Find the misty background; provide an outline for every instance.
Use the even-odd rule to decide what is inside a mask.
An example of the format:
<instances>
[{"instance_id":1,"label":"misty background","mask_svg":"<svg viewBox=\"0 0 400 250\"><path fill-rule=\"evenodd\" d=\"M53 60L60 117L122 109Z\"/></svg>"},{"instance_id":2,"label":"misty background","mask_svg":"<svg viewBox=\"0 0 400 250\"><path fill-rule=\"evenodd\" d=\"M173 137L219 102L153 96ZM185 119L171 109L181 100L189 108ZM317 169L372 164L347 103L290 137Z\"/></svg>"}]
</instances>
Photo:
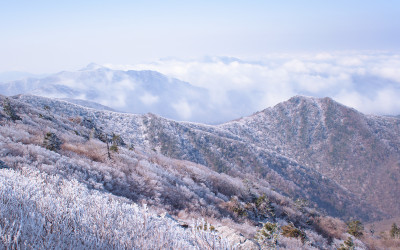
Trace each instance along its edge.
<instances>
[{"instance_id":1,"label":"misty background","mask_svg":"<svg viewBox=\"0 0 400 250\"><path fill-rule=\"evenodd\" d=\"M77 93L76 98L95 101L118 110L144 113L152 111L173 119L216 123L244 116L274 105L295 95L322 97L329 96L342 103L368 114L399 115L400 105L399 97L400 81L400 20L398 16L400 5L399 1L315 1L185 1L77 1L0 1L0 82L5 83L27 77L36 78L48 77L62 71L76 72L92 61L111 70L151 70L159 72L168 78L175 78L191 85L155 83L162 84L162 88L141 84L141 91L134 92L135 83L127 81L119 85L113 80L95 78L83 81L63 76L63 82L53 82L69 87L69 93ZM97 98L88 98L87 90L96 90ZM133 98L137 99L136 103L129 102ZM124 86L131 91L125 91Z\"/></svg>"}]
</instances>

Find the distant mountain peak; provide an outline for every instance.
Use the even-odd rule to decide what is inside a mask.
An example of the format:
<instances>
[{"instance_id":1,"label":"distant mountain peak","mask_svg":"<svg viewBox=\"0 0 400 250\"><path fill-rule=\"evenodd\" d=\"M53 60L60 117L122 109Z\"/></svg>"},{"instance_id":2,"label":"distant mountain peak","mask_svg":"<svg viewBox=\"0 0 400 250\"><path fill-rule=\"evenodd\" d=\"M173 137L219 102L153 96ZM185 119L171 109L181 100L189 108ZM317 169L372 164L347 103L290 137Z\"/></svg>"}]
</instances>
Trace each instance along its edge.
<instances>
[{"instance_id":1,"label":"distant mountain peak","mask_svg":"<svg viewBox=\"0 0 400 250\"><path fill-rule=\"evenodd\" d=\"M324 98L305 96L301 95L297 95L284 102L277 104L280 105L296 105L294 106L301 105L310 105L315 106L315 105L319 106L330 107L340 107L348 109L355 110L338 102L330 97L322 97Z\"/></svg>"},{"instance_id":2,"label":"distant mountain peak","mask_svg":"<svg viewBox=\"0 0 400 250\"><path fill-rule=\"evenodd\" d=\"M106 67L103 66L92 62L93 63L90 63L85 67L80 70L81 71L88 71L101 69L105 69Z\"/></svg>"},{"instance_id":3,"label":"distant mountain peak","mask_svg":"<svg viewBox=\"0 0 400 250\"><path fill-rule=\"evenodd\" d=\"M298 95L291 97L287 102L296 103L300 101L315 101L332 102L337 102L332 99L333 98L327 97L322 98L309 96L302 95Z\"/></svg>"}]
</instances>

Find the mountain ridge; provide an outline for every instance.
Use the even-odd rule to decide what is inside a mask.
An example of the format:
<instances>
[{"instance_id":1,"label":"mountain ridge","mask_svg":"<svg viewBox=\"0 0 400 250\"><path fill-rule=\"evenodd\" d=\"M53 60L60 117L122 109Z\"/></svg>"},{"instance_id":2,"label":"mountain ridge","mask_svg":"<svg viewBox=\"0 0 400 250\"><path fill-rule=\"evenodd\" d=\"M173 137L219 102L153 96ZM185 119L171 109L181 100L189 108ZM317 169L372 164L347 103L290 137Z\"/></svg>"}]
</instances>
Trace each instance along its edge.
<instances>
[{"instance_id":1,"label":"mountain ridge","mask_svg":"<svg viewBox=\"0 0 400 250\"><path fill-rule=\"evenodd\" d=\"M260 136L255 133L257 139L248 139L245 133L236 131L231 122L215 126L188 122L179 122L162 118L152 114L141 115L127 114L89 110L74 107L62 106L56 100L25 96L20 96L19 100L39 107L45 105L51 106L53 112L71 117L80 116L94 120L97 126L119 134L124 139L126 143L156 151L168 157L189 161L205 165L216 171L246 178L253 175L264 179L280 191L294 197L303 197L317 203L325 209L330 209L329 214L337 216L360 216L368 220L387 214L380 211L376 205L369 207L360 194L340 183L340 179L335 179L319 169L313 167L312 162L307 161L301 162L302 158L293 153L296 149L287 150L280 144L274 144L272 140L260 141ZM255 128L249 126L251 132ZM333 102L327 98L326 102Z\"/></svg>"},{"instance_id":2,"label":"mountain ridge","mask_svg":"<svg viewBox=\"0 0 400 250\"><path fill-rule=\"evenodd\" d=\"M243 119L222 125L225 128L237 135L249 138L262 146L274 145L278 151L302 164L312 167L329 177L334 179L351 190L356 190L360 193L362 198L374 203L389 213L394 209L396 214L400 212L397 202L396 194L400 188L396 181L400 178L397 170L400 160L400 140L399 135L400 127L398 119L383 116L365 115L353 109L340 104L329 98L317 99L312 99L301 97L296 97ZM380 198L387 197L392 201L390 206L380 204ZM386 187L376 189L377 185L375 179L380 180L385 179ZM346 174L356 177L356 181L350 181Z\"/></svg>"}]
</instances>

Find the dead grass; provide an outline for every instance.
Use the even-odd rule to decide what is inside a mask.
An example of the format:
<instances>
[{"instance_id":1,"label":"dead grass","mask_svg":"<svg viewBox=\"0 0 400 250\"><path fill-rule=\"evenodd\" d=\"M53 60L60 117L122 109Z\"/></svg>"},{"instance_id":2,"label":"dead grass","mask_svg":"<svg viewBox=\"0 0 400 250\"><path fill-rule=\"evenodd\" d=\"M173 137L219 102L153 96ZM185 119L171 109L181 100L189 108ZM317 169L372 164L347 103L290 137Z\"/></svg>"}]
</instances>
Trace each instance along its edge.
<instances>
[{"instance_id":1,"label":"dead grass","mask_svg":"<svg viewBox=\"0 0 400 250\"><path fill-rule=\"evenodd\" d=\"M82 144L73 143L69 142L62 144L61 149L65 151L68 151L73 152L79 155L84 156L94 161L99 162L105 162L106 160L107 154L105 146L100 141L94 140L90 140Z\"/></svg>"},{"instance_id":2,"label":"dead grass","mask_svg":"<svg viewBox=\"0 0 400 250\"><path fill-rule=\"evenodd\" d=\"M396 249L400 249L400 239L396 239L380 238L381 237L377 238L367 237L369 238L364 238L363 241L369 247L367 248L373 250L384 249L392 250Z\"/></svg>"},{"instance_id":3,"label":"dead grass","mask_svg":"<svg viewBox=\"0 0 400 250\"><path fill-rule=\"evenodd\" d=\"M329 243L333 238L342 239L344 233L346 232L347 228L346 224L342 221L336 218L331 217L327 216L328 217L318 217L314 219L314 225L317 232L323 236L328 239Z\"/></svg>"}]
</instances>

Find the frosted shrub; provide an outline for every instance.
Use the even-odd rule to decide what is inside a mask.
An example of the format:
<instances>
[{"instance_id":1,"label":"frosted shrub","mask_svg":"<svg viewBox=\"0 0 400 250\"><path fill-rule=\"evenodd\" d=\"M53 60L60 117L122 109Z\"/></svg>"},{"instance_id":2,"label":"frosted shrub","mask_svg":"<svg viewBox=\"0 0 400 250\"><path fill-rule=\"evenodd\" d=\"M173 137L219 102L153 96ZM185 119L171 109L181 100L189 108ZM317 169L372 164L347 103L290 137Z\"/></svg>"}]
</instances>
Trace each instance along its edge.
<instances>
[{"instance_id":1,"label":"frosted shrub","mask_svg":"<svg viewBox=\"0 0 400 250\"><path fill-rule=\"evenodd\" d=\"M263 247L268 248L273 248L277 245L279 237L279 228L277 224L275 223L268 222L263 224L263 227L259 230L255 236L255 238L259 244Z\"/></svg>"},{"instance_id":2,"label":"frosted shrub","mask_svg":"<svg viewBox=\"0 0 400 250\"><path fill-rule=\"evenodd\" d=\"M327 240L323 237L315 232L310 230L305 230L306 235L310 242L313 242L313 245L320 249L328 249L328 247Z\"/></svg>"},{"instance_id":3,"label":"frosted shrub","mask_svg":"<svg viewBox=\"0 0 400 250\"><path fill-rule=\"evenodd\" d=\"M190 231L182 228L175 222L167 218L161 218L149 212L146 207L141 208L127 200L88 189L75 180L68 181L57 176L52 176L24 168L20 172L4 169L0 171L0 244L6 248L16 248L29 249L33 248L48 249L153 249L230 249L228 243L215 233L205 230L198 230L195 224Z\"/></svg>"},{"instance_id":4,"label":"frosted shrub","mask_svg":"<svg viewBox=\"0 0 400 250\"><path fill-rule=\"evenodd\" d=\"M363 242L360 241L360 240L349 234L346 234L346 238L342 240L335 239L333 242L333 246L337 249L343 250L350 249L359 250L368 249ZM390 249L385 247L384 249Z\"/></svg>"}]
</instances>

